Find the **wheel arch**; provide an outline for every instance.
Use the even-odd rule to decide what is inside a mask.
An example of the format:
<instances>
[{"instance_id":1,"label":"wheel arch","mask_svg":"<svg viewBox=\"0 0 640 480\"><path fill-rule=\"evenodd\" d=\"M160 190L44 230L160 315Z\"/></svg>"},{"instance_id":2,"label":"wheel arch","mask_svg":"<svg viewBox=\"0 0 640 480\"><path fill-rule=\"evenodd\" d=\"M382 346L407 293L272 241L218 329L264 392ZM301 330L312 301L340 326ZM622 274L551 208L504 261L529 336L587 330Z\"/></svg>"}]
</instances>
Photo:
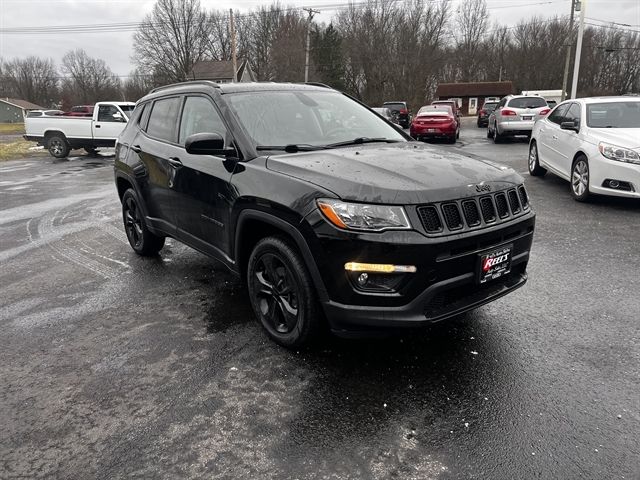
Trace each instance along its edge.
<instances>
[{"instance_id":1,"label":"wheel arch","mask_svg":"<svg viewBox=\"0 0 640 480\"><path fill-rule=\"evenodd\" d=\"M44 132L44 142L48 142L51 137L54 136L61 136L61 137L65 142L69 143L69 141L65 134L62 131L58 130L48 130Z\"/></svg>"},{"instance_id":2,"label":"wheel arch","mask_svg":"<svg viewBox=\"0 0 640 480\"><path fill-rule=\"evenodd\" d=\"M578 150L574 155L572 159L572 163L571 164L572 168L578 158L578 157L582 156L586 158L587 164L589 164L589 158L587 154L583 151L582 150ZM571 171L570 174L571 176Z\"/></svg>"},{"instance_id":3,"label":"wheel arch","mask_svg":"<svg viewBox=\"0 0 640 480\"><path fill-rule=\"evenodd\" d=\"M246 272L249 258L254 246L263 238L273 235L281 235L288 239L299 251L311 276L318 295L318 299L323 302L328 300L328 295L314 258L305 239L300 231L293 225L273 215L259 210L246 209L239 213L235 234L234 253L236 267L242 279L246 281Z\"/></svg>"}]
</instances>

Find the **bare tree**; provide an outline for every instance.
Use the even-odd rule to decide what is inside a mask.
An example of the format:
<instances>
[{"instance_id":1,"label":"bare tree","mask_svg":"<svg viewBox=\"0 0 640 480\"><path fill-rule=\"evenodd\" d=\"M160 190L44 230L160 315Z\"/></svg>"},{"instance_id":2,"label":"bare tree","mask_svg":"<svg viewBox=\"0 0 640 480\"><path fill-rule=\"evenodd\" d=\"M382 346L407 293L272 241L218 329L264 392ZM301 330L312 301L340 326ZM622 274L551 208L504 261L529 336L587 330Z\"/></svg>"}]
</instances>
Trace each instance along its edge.
<instances>
[{"instance_id":1,"label":"bare tree","mask_svg":"<svg viewBox=\"0 0 640 480\"><path fill-rule=\"evenodd\" d=\"M66 52L62 60L62 71L67 76L62 83L63 102L67 108L70 104L90 104L99 101L121 99L121 87L119 78L115 76L103 60L89 57L85 51L81 49Z\"/></svg>"},{"instance_id":2,"label":"bare tree","mask_svg":"<svg viewBox=\"0 0 640 480\"><path fill-rule=\"evenodd\" d=\"M174 82L184 81L191 77L194 64L203 59L210 46L209 19L201 7L199 0L158 0L151 13L143 21L139 29L134 35L134 54L133 59L137 66L146 71L154 71Z\"/></svg>"},{"instance_id":3,"label":"bare tree","mask_svg":"<svg viewBox=\"0 0 640 480\"><path fill-rule=\"evenodd\" d=\"M5 95L11 95L45 107L50 107L56 102L58 94L58 74L54 65L53 60L32 56L22 59L14 59L4 63L1 74Z\"/></svg>"},{"instance_id":4,"label":"bare tree","mask_svg":"<svg viewBox=\"0 0 640 480\"><path fill-rule=\"evenodd\" d=\"M478 53L482 45L481 41L485 33L488 20L486 3L485 0L469 0L461 3L458 9L455 24L451 26L454 38L456 39L456 54L458 62L459 80L464 81L472 81L477 78L477 74L479 62Z\"/></svg>"}]
</instances>

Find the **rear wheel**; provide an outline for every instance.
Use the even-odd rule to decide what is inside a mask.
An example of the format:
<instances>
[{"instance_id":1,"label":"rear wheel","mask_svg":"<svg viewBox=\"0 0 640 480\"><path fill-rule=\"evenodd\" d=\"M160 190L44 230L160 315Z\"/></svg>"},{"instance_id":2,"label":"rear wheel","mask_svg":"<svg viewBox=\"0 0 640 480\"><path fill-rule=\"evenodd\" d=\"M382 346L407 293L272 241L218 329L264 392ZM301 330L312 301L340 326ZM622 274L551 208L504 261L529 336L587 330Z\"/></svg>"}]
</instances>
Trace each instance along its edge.
<instances>
[{"instance_id":1,"label":"rear wheel","mask_svg":"<svg viewBox=\"0 0 640 480\"><path fill-rule=\"evenodd\" d=\"M84 147L84 149L88 155L94 156L97 155L98 151L95 147Z\"/></svg>"},{"instance_id":2,"label":"rear wheel","mask_svg":"<svg viewBox=\"0 0 640 480\"><path fill-rule=\"evenodd\" d=\"M259 241L251 254L248 264L247 278L250 301L258 320L269 336L277 343L288 348L298 348L309 344L319 336L322 324L322 313L315 295L315 288L299 252L280 237L272 236Z\"/></svg>"},{"instance_id":3,"label":"rear wheel","mask_svg":"<svg viewBox=\"0 0 640 480\"><path fill-rule=\"evenodd\" d=\"M498 131L497 123L494 123L493 136L494 143L500 143L503 139L503 135L501 135Z\"/></svg>"},{"instance_id":4,"label":"rear wheel","mask_svg":"<svg viewBox=\"0 0 640 480\"><path fill-rule=\"evenodd\" d=\"M580 155L575 160L572 167L571 182L571 192L574 199L581 202L586 202L589 198L589 168L587 159L584 155Z\"/></svg>"},{"instance_id":5,"label":"rear wheel","mask_svg":"<svg viewBox=\"0 0 640 480\"><path fill-rule=\"evenodd\" d=\"M493 137L493 133L492 129L491 129L489 124L487 124L487 128L486 137L490 139Z\"/></svg>"},{"instance_id":6,"label":"rear wheel","mask_svg":"<svg viewBox=\"0 0 640 480\"><path fill-rule=\"evenodd\" d=\"M122 200L122 212L125 231L129 242L133 250L138 254L142 256L154 256L164 247L165 237L154 235L147 227L145 222L143 213L140 207L140 202L134 190L130 188L124 194Z\"/></svg>"},{"instance_id":7,"label":"rear wheel","mask_svg":"<svg viewBox=\"0 0 640 480\"><path fill-rule=\"evenodd\" d=\"M71 149L66 139L63 135L53 135L48 137L47 144L47 148L51 156L58 158L63 158L67 157Z\"/></svg>"},{"instance_id":8,"label":"rear wheel","mask_svg":"<svg viewBox=\"0 0 640 480\"><path fill-rule=\"evenodd\" d=\"M540 166L539 161L537 146L536 142L532 141L530 145L528 161L528 167L530 175L535 176L543 176L547 171L546 169Z\"/></svg>"}]
</instances>

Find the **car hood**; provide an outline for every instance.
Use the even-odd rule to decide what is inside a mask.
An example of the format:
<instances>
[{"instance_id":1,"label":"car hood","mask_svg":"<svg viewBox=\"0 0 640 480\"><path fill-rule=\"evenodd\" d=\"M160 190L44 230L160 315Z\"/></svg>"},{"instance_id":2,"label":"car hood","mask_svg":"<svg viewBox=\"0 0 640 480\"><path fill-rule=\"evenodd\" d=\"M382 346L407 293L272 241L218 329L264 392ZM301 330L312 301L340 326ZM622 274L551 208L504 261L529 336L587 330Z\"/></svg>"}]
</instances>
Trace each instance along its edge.
<instances>
[{"instance_id":1,"label":"car hood","mask_svg":"<svg viewBox=\"0 0 640 480\"><path fill-rule=\"evenodd\" d=\"M314 184L332 192L342 199L361 202L401 204L418 204L462 198L484 194L488 191L502 190L524 181L513 169L489 161L472 159L464 156L414 142L403 142L396 144L376 144L336 149L272 156L267 159L267 168Z\"/></svg>"},{"instance_id":2,"label":"car hood","mask_svg":"<svg viewBox=\"0 0 640 480\"><path fill-rule=\"evenodd\" d=\"M633 149L640 149L640 128L595 128L590 129L591 134L590 136L594 139L596 144L601 141L613 144L621 147Z\"/></svg>"}]
</instances>

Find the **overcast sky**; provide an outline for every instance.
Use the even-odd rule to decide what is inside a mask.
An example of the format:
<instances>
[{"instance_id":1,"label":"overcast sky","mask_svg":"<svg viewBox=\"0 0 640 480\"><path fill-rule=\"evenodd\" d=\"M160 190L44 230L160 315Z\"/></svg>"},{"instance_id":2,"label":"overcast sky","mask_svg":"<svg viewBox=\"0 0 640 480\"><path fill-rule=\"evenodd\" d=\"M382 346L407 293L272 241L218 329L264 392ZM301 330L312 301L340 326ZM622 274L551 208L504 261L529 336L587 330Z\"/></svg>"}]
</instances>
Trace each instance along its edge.
<instances>
[{"instance_id":1,"label":"overcast sky","mask_svg":"<svg viewBox=\"0 0 640 480\"><path fill-rule=\"evenodd\" d=\"M34 27L97 24L141 21L152 9L156 0L0 0L0 30L24 26ZM68 33L26 34L8 34L0 32L0 57L7 59L32 55L52 58L58 66L61 58L67 50L83 47L90 56L103 59L117 75L126 76L134 67L131 62L133 32ZM515 25L519 20L537 16L547 18L556 15L569 15L572 0L487 0L491 20L507 25ZM624 23L631 26L625 28L640 30L640 0L587 0L586 16L600 21ZM206 10L215 8L227 10L231 7L243 11L262 5L269 5L272 1L248 0L200 0ZM345 4L349 0L281 0L281 5L304 6ZM335 11L326 10L315 17L317 21L329 23ZM454 9L462 0L450 0Z\"/></svg>"}]
</instances>

